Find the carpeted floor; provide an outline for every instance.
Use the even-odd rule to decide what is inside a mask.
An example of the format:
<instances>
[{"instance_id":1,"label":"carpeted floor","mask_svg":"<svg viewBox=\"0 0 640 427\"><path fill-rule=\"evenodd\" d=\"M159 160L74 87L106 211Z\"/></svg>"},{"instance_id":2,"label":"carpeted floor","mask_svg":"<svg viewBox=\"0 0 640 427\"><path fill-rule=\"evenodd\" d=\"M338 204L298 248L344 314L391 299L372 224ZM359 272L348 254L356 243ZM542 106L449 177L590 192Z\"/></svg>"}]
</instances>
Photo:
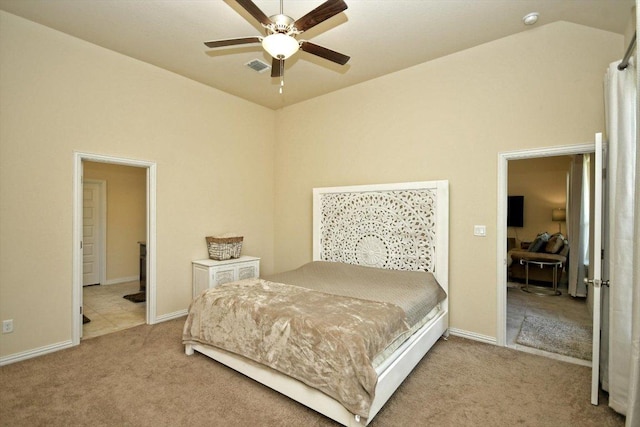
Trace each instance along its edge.
<instances>
[{"instance_id":1,"label":"carpeted floor","mask_svg":"<svg viewBox=\"0 0 640 427\"><path fill-rule=\"evenodd\" d=\"M145 325L84 341L80 346L0 368L0 426L7 426L268 426L335 426L334 422L295 402L201 355L185 356L180 340L183 318L154 325ZM374 427L392 426L622 426L625 419L608 408L604 394L598 407L590 405L590 372L589 368L464 339L453 337L446 341L440 340L405 381L370 425Z\"/></svg>"}]
</instances>

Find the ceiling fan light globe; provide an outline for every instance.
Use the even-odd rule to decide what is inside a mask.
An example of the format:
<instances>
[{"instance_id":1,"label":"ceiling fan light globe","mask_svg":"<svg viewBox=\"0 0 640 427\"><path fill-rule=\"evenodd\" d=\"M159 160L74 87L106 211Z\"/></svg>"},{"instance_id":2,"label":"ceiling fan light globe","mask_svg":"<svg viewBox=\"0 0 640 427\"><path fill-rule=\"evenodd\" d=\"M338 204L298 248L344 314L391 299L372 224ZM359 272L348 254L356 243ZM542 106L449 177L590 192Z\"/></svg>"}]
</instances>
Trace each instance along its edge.
<instances>
[{"instance_id":1,"label":"ceiling fan light globe","mask_svg":"<svg viewBox=\"0 0 640 427\"><path fill-rule=\"evenodd\" d=\"M288 35L280 33L276 33L267 36L263 39L262 44L263 48L274 58L279 59L287 59L298 51L299 47L298 41L294 38Z\"/></svg>"}]
</instances>

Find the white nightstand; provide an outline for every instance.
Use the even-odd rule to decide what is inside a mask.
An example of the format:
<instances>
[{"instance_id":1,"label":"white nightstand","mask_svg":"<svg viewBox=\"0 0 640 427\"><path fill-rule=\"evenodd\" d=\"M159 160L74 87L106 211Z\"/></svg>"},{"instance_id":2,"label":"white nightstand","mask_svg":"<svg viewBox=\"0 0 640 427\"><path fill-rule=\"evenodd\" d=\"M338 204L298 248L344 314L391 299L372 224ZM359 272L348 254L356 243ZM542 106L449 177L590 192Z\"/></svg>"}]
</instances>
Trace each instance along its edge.
<instances>
[{"instance_id":1,"label":"white nightstand","mask_svg":"<svg viewBox=\"0 0 640 427\"><path fill-rule=\"evenodd\" d=\"M233 281L259 277L259 268L260 258L248 256L242 256L238 258L221 261L208 259L193 261L192 266L193 276L192 280L193 288L193 298L197 296L203 291L221 284L227 283Z\"/></svg>"}]
</instances>

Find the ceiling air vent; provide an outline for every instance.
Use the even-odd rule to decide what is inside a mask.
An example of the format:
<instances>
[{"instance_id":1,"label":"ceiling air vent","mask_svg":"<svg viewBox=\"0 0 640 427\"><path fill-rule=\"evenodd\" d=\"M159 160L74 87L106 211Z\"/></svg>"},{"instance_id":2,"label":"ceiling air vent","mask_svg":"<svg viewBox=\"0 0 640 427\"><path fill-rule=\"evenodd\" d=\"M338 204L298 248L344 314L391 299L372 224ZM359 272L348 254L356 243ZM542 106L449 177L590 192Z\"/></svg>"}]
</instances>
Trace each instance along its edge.
<instances>
[{"instance_id":1,"label":"ceiling air vent","mask_svg":"<svg viewBox=\"0 0 640 427\"><path fill-rule=\"evenodd\" d=\"M262 73L271 68L269 65L262 61L258 59L254 59L244 65L260 73Z\"/></svg>"}]
</instances>

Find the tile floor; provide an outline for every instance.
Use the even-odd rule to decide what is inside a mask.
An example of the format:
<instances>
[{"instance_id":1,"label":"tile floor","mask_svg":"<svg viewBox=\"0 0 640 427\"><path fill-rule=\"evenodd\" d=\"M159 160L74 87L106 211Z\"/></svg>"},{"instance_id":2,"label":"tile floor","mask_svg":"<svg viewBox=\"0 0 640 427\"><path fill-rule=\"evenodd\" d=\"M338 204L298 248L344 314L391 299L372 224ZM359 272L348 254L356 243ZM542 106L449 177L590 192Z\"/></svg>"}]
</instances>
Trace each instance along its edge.
<instances>
[{"instance_id":1,"label":"tile floor","mask_svg":"<svg viewBox=\"0 0 640 427\"><path fill-rule=\"evenodd\" d=\"M585 325L592 325L592 318L585 298L575 298L568 295L566 287L558 289L562 292L562 296L541 296L524 292L520 288L522 284L509 282L507 286L507 346L518 350L541 355L582 365L591 366L591 362L551 353L517 344L516 340L522 324L526 315L532 315L556 319L568 322L574 322Z\"/></svg>"},{"instance_id":2,"label":"tile floor","mask_svg":"<svg viewBox=\"0 0 640 427\"><path fill-rule=\"evenodd\" d=\"M83 335L82 340L137 326L146 322L146 303L134 303L122 297L126 295L139 292L139 281L110 285L99 285L83 287L83 298L84 314L92 321L83 325Z\"/></svg>"}]
</instances>

